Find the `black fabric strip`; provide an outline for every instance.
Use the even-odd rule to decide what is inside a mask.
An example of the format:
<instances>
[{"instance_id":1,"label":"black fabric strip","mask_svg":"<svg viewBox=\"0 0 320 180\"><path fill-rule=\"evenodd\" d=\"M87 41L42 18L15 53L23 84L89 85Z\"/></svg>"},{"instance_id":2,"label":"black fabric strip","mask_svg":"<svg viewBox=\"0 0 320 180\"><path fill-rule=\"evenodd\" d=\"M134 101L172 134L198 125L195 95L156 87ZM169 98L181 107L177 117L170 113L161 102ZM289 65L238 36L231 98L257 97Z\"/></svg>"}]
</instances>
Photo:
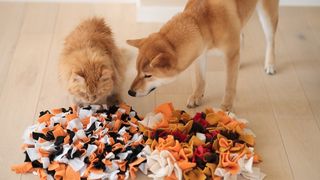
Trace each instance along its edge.
<instances>
[{"instance_id":1,"label":"black fabric strip","mask_svg":"<svg viewBox=\"0 0 320 180\"><path fill-rule=\"evenodd\" d=\"M219 155L217 153L213 152L212 153L208 153L204 155L204 159L207 161L205 162L212 163L218 164L219 162Z\"/></svg>"},{"instance_id":2,"label":"black fabric strip","mask_svg":"<svg viewBox=\"0 0 320 180\"><path fill-rule=\"evenodd\" d=\"M85 143L82 148L87 150L88 147L88 143Z\"/></svg>"},{"instance_id":3,"label":"black fabric strip","mask_svg":"<svg viewBox=\"0 0 320 180\"><path fill-rule=\"evenodd\" d=\"M112 146L111 145L107 145L106 143L104 150L104 151L110 153L108 152L112 152Z\"/></svg>"},{"instance_id":4,"label":"black fabric strip","mask_svg":"<svg viewBox=\"0 0 320 180\"><path fill-rule=\"evenodd\" d=\"M89 157L86 157L84 160L84 161L86 164L90 164Z\"/></svg>"},{"instance_id":5,"label":"black fabric strip","mask_svg":"<svg viewBox=\"0 0 320 180\"><path fill-rule=\"evenodd\" d=\"M84 153L78 150L73 154L73 158L81 157L80 156Z\"/></svg>"},{"instance_id":6,"label":"black fabric strip","mask_svg":"<svg viewBox=\"0 0 320 180\"><path fill-rule=\"evenodd\" d=\"M112 137L116 142L116 138L121 136L117 133L115 132L110 132L108 133L110 137Z\"/></svg>"},{"instance_id":7,"label":"black fabric strip","mask_svg":"<svg viewBox=\"0 0 320 180\"><path fill-rule=\"evenodd\" d=\"M89 134L93 134L92 133L96 128L95 123L91 123L93 124L89 127L89 129L85 131L85 133L88 137Z\"/></svg>"},{"instance_id":8,"label":"black fabric strip","mask_svg":"<svg viewBox=\"0 0 320 180\"><path fill-rule=\"evenodd\" d=\"M47 169L47 174L51 175L53 178L56 172L54 171L56 170L51 170L51 171Z\"/></svg>"},{"instance_id":9,"label":"black fabric strip","mask_svg":"<svg viewBox=\"0 0 320 180\"><path fill-rule=\"evenodd\" d=\"M55 147L56 151L55 151L49 155L50 162L51 161L53 161L56 156L58 156L63 153L63 147L59 146Z\"/></svg>"},{"instance_id":10,"label":"black fabric strip","mask_svg":"<svg viewBox=\"0 0 320 180\"><path fill-rule=\"evenodd\" d=\"M136 112L135 118L140 121L141 121L141 119L137 114Z\"/></svg>"},{"instance_id":11,"label":"black fabric strip","mask_svg":"<svg viewBox=\"0 0 320 180\"><path fill-rule=\"evenodd\" d=\"M32 138L36 140L38 140L40 138L47 140L46 136L42 133L32 132Z\"/></svg>"},{"instance_id":12,"label":"black fabric strip","mask_svg":"<svg viewBox=\"0 0 320 180\"><path fill-rule=\"evenodd\" d=\"M54 135L52 130L50 131L48 131L46 135L46 139L47 141L51 141L55 139Z\"/></svg>"},{"instance_id":13,"label":"black fabric strip","mask_svg":"<svg viewBox=\"0 0 320 180\"><path fill-rule=\"evenodd\" d=\"M93 108L90 106L86 106L88 107L84 107L81 109L90 110Z\"/></svg>"},{"instance_id":14,"label":"black fabric strip","mask_svg":"<svg viewBox=\"0 0 320 180\"><path fill-rule=\"evenodd\" d=\"M201 115L202 119L206 119L206 114L203 112L201 112Z\"/></svg>"},{"instance_id":15,"label":"black fabric strip","mask_svg":"<svg viewBox=\"0 0 320 180\"><path fill-rule=\"evenodd\" d=\"M66 156L68 159L73 159L75 158L71 155L73 148L70 148L67 153Z\"/></svg>"},{"instance_id":16,"label":"black fabric strip","mask_svg":"<svg viewBox=\"0 0 320 180\"><path fill-rule=\"evenodd\" d=\"M119 108L120 107L114 105L109 108L109 113L114 114L116 113Z\"/></svg>"},{"instance_id":17,"label":"black fabric strip","mask_svg":"<svg viewBox=\"0 0 320 180\"><path fill-rule=\"evenodd\" d=\"M100 109L95 112L99 114L105 113L108 114L108 110L104 109Z\"/></svg>"},{"instance_id":18,"label":"black fabric strip","mask_svg":"<svg viewBox=\"0 0 320 180\"><path fill-rule=\"evenodd\" d=\"M130 116L129 115L124 113L124 114L121 115L121 120L126 121L124 120L128 120L126 119Z\"/></svg>"},{"instance_id":19,"label":"black fabric strip","mask_svg":"<svg viewBox=\"0 0 320 180\"><path fill-rule=\"evenodd\" d=\"M206 131L206 129L199 123L194 121L192 125L192 127L190 131L190 133L198 133L196 132L205 133Z\"/></svg>"},{"instance_id":20,"label":"black fabric strip","mask_svg":"<svg viewBox=\"0 0 320 180\"><path fill-rule=\"evenodd\" d=\"M43 168L42 162L41 164L38 160L34 160L36 161L32 161L32 167L35 168Z\"/></svg>"},{"instance_id":21,"label":"black fabric strip","mask_svg":"<svg viewBox=\"0 0 320 180\"><path fill-rule=\"evenodd\" d=\"M39 117L41 117L46 114L51 114L50 111L46 110L47 111L42 111L39 113Z\"/></svg>"},{"instance_id":22,"label":"black fabric strip","mask_svg":"<svg viewBox=\"0 0 320 180\"><path fill-rule=\"evenodd\" d=\"M72 130L67 129L67 133L69 134L70 138L69 144L71 145L73 143L73 139L75 135L75 132L71 131Z\"/></svg>"},{"instance_id":23,"label":"black fabric strip","mask_svg":"<svg viewBox=\"0 0 320 180\"><path fill-rule=\"evenodd\" d=\"M195 158L197 166L197 167L201 168L203 170L206 166L206 162L204 162L201 158L197 157Z\"/></svg>"},{"instance_id":24,"label":"black fabric strip","mask_svg":"<svg viewBox=\"0 0 320 180\"><path fill-rule=\"evenodd\" d=\"M233 141L239 139L239 135L240 136L238 133L230 131L222 131L219 133L228 139L232 140Z\"/></svg>"},{"instance_id":25,"label":"black fabric strip","mask_svg":"<svg viewBox=\"0 0 320 180\"><path fill-rule=\"evenodd\" d=\"M120 148L112 152L115 154L121 153L120 152L124 149ZM116 156L115 159L118 159Z\"/></svg>"},{"instance_id":26,"label":"black fabric strip","mask_svg":"<svg viewBox=\"0 0 320 180\"><path fill-rule=\"evenodd\" d=\"M65 136L58 136L56 139L56 141L54 143L55 146L59 146L59 145L63 144Z\"/></svg>"},{"instance_id":27,"label":"black fabric strip","mask_svg":"<svg viewBox=\"0 0 320 180\"><path fill-rule=\"evenodd\" d=\"M25 152L25 158L24 162L31 162L30 158L27 152L25 150L24 154Z\"/></svg>"}]
</instances>

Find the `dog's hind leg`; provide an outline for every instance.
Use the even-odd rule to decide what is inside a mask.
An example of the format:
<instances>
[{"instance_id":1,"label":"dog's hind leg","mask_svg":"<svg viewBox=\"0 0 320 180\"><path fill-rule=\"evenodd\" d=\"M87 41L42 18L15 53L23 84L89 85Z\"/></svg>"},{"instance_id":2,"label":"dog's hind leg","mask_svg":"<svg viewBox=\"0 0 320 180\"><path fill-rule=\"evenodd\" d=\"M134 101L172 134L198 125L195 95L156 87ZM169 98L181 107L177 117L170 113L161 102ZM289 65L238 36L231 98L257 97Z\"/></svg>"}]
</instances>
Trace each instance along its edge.
<instances>
[{"instance_id":1,"label":"dog's hind leg","mask_svg":"<svg viewBox=\"0 0 320 180\"><path fill-rule=\"evenodd\" d=\"M278 21L278 16L279 0L259 0L258 4L257 5L257 10L259 17L261 23L264 31L266 42L266 47L265 66L265 70L267 74L271 75L275 73L275 35L277 27Z\"/></svg>"},{"instance_id":2,"label":"dog's hind leg","mask_svg":"<svg viewBox=\"0 0 320 180\"><path fill-rule=\"evenodd\" d=\"M200 105L204 95L205 88L206 66L206 57L207 55L205 51L203 54L198 57L194 65L195 81L196 82L192 82L193 91L192 95L188 98L187 106L188 108L192 108L196 107Z\"/></svg>"}]
</instances>

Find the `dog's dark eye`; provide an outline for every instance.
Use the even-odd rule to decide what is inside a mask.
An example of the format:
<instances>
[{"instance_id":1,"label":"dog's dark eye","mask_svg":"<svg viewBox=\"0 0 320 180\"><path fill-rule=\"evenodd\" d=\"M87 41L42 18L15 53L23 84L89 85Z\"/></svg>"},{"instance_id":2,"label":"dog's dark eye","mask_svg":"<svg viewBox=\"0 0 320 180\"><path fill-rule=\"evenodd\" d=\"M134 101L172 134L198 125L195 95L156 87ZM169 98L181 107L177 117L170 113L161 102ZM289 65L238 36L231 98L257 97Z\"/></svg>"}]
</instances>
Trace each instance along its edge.
<instances>
[{"instance_id":1,"label":"dog's dark eye","mask_svg":"<svg viewBox=\"0 0 320 180\"><path fill-rule=\"evenodd\" d=\"M151 75L145 75L144 78L151 78L153 76Z\"/></svg>"}]
</instances>

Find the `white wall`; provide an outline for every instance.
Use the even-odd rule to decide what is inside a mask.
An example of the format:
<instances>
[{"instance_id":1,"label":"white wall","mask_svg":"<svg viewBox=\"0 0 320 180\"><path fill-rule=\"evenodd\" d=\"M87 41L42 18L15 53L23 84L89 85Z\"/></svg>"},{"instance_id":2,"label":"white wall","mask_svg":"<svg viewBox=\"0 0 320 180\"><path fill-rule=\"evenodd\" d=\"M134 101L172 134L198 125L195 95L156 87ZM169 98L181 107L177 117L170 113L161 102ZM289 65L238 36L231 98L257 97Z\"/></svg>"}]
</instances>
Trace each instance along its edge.
<instances>
[{"instance_id":1,"label":"white wall","mask_svg":"<svg viewBox=\"0 0 320 180\"><path fill-rule=\"evenodd\" d=\"M320 0L280 0L280 4L282 5L295 6L320 6Z\"/></svg>"},{"instance_id":2,"label":"white wall","mask_svg":"<svg viewBox=\"0 0 320 180\"><path fill-rule=\"evenodd\" d=\"M110 2L129 3L134 3L138 1L139 0L0 0L0 2L3 1L9 1L16 2L14 1L27 2L84 2L88 3L92 2L93 3L106 2ZM282 5L289 6L320 6L320 0L280 0L280 4ZM158 0L160 1L162 0Z\"/></svg>"},{"instance_id":3,"label":"white wall","mask_svg":"<svg viewBox=\"0 0 320 180\"><path fill-rule=\"evenodd\" d=\"M138 1L136 0L0 0L0 2L58 2L75 3L79 3L77 2L84 3L105 3L110 2L127 3L135 3Z\"/></svg>"},{"instance_id":4,"label":"white wall","mask_svg":"<svg viewBox=\"0 0 320 180\"><path fill-rule=\"evenodd\" d=\"M110 2L129 3L134 3L138 1L139 0L0 0L1 3L1 1L12 2L18 1L21 2L80 2L93 3ZM320 6L320 0L280 0L280 4L286 6ZM162 0L158 0L160 1Z\"/></svg>"}]
</instances>

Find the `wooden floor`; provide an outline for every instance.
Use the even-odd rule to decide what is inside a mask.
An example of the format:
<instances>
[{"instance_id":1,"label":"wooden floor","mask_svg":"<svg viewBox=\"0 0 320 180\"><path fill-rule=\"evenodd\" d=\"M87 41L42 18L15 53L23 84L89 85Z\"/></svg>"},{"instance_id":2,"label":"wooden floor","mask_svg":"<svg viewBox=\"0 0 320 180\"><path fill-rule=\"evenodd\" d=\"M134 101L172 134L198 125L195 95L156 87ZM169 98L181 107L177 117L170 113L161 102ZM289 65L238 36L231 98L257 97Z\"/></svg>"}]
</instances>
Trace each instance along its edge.
<instances>
[{"instance_id":1,"label":"wooden floor","mask_svg":"<svg viewBox=\"0 0 320 180\"><path fill-rule=\"evenodd\" d=\"M245 29L245 41L242 53L242 61L239 78L237 98L235 104L235 113L240 117L250 120L250 126L257 135L257 150L262 156L264 161L261 165L262 170L266 173L269 180L285 180L290 179L303 180L308 179L313 180L320 179L320 38L320 8L282 8L280 10L280 19L277 37L277 75L269 76L263 72L264 38L257 16L254 16ZM25 159L20 148L22 142L21 137L25 128L33 123L41 110L69 105L66 94L57 82L57 61L62 47L63 39L81 19L95 15L104 16L113 28L116 39L120 46L125 46L126 39L144 36L159 29L162 24L144 23L137 23L135 19L136 10L134 5L126 4L60 4L50 3L46 4L0 3L0 120L2 124L0 128L0 179L6 180L23 179L38 179L32 175L17 175L10 171L10 166L21 162ZM177 81L160 89L144 98L129 98L126 93L135 73L134 67L135 59L129 62L129 69L123 93L124 99L142 114L149 112L158 104L168 101L172 101L176 108L185 109L186 100L191 91L190 79L192 75L189 70L181 75ZM189 111L194 112L201 110L208 106L217 107L222 99L225 75L223 63L221 59L209 56L207 72L207 89L203 106Z\"/></svg>"}]
</instances>

